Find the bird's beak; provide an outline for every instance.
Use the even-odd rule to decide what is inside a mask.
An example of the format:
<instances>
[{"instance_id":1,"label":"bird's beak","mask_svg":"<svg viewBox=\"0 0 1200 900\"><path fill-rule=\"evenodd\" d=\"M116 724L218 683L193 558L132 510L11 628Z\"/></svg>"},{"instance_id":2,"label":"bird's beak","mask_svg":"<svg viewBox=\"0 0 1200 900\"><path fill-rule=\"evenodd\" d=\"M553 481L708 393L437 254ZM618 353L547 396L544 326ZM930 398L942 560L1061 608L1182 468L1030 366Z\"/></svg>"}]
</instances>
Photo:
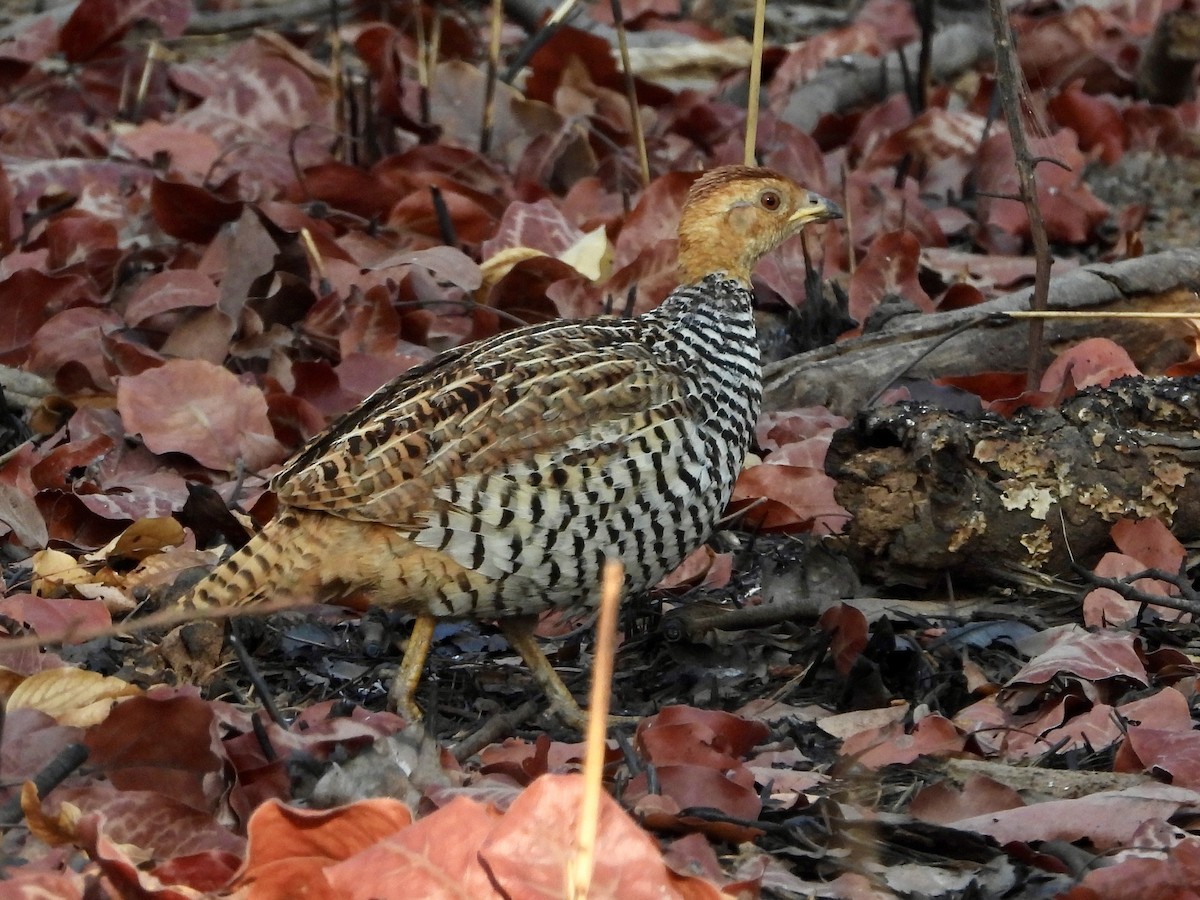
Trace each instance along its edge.
<instances>
[{"instance_id":1,"label":"bird's beak","mask_svg":"<svg viewBox=\"0 0 1200 900\"><path fill-rule=\"evenodd\" d=\"M834 202L824 197L814 193L809 193L805 202L789 218L789 224L800 226L815 222L820 222L842 218L844 214L841 208Z\"/></svg>"}]
</instances>

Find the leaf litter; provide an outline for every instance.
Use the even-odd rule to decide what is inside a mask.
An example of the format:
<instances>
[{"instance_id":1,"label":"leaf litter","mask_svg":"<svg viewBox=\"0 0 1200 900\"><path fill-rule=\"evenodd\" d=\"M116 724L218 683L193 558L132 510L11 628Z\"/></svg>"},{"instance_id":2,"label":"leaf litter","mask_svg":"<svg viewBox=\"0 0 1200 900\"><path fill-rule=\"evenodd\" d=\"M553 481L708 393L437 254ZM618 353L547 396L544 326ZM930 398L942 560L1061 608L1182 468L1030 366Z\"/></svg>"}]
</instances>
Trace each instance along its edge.
<instances>
[{"instance_id":1,"label":"leaf litter","mask_svg":"<svg viewBox=\"0 0 1200 900\"><path fill-rule=\"evenodd\" d=\"M7 892L61 896L401 896L559 896L578 816L582 751L545 721L512 723L509 737L459 761L449 748L525 694L502 642L475 626L442 625L432 664L430 736L380 709L403 624L326 606L236 625L283 717L273 722L241 671L224 667L193 687L163 668L155 637L113 631L133 610L169 609L173 595L273 511L264 481L293 449L380 384L445 347L532 320L651 308L674 284L675 221L693 168L739 161L743 111L726 97L740 75L713 74L699 90L636 82L655 178L638 186L622 79L605 40L565 26L531 57L521 90L499 85L489 153L479 153L486 22L465 7L443 16L443 58L417 60L432 8L411 5L393 22L354 19L341 26L334 58L321 28L238 36L223 50L173 48L200 12L185 0L154 4L83 0L66 20L35 14L1 43L0 362L44 377L53 394L32 417L37 436L0 461L4 722L0 759L5 788ZM1121 520L1096 576L1144 575L1135 596L1076 586L1071 609L1036 593L988 625L899 603L866 612L847 604L811 535L837 533L844 523L822 455L842 419L819 407L766 414L721 546L697 551L662 594L629 602L614 696L642 722L609 746L592 897L1008 896L1059 891L1076 898L1197 894L1200 750L1191 724L1196 675L1192 619L1153 600L1182 594L1194 554L1155 520ZM899 94L852 109L822 109L811 136L787 120L791 96L847 54L886 55L920 34L909 3L873 0L835 29L778 42L759 137L762 160L843 201L855 226L808 237L807 257L845 289L851 315L862 324L903 296L909 313L980 301L1031 279L1025 210L1015 202L1011 142L988 116L994 84L987 69L934 89L923 111ZM1155 23L1149 3L1014 13L1022 64L1050 127L1034 150L1067 165L1039 167L1039 200L1061 269L1129 247L1155 198L1122 207L1086 175L1144 154L1194 155L1195 102L1156 107L1136 98L1132 67ZM1095 340L1061 352L1036 393L1014 399L1009 373L982 373L962 385L1003 413L1021 404L1052 405L1084 386L1140 372L1116 342ZM809 302L798 243L761 267L759 297L791 311ZM634 3L624 13L633 25L715 43L669 3ZM579 691L590 659L586 630L549 622L559 667ZM345 77L372 90L357 97L358 124L340 117ZM57 779L38 780L81 745L89 758ZM1085 776L1127 779L1087 790Z\"/></svg>"}]
</instances>

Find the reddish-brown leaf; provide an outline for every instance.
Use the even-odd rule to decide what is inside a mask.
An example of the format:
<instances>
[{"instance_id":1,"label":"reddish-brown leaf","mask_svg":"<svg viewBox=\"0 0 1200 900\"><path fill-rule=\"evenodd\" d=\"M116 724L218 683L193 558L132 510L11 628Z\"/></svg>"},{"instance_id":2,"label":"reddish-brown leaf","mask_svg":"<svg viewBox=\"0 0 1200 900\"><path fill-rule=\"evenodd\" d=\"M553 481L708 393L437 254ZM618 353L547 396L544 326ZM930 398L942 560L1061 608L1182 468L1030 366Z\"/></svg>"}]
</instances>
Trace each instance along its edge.
<instances>
[{"instance_id":1,"label":"reddish-brown leaf","mask_svg":"<svg viewBox=\"0 0 1200 900\"><path fill-rule=\"evenodd\" d=\"M26 360L28 345L42 325L57 313L71 307L98 302L95 291L85 278L77 275L49 276L33 269L21 269L0 283L0 309L4 310L5 326L0 332L0 365L18 365Z\"/></svg>"},{"instance_id":2,"label":"reddish-brown leaf","mask_svg":"<svg viewBox=\"0 0 1200 900\"><path fill-rule=\"evenodd\" d=\"M120 317L110 309L90 307L76 307L57 314L40 328L30 344L28 369L55 380L66 365L70 365L78 371L71 373L70 383L73 390L93 389L106 392L111 391L113 386L108 374L103 338L122 327Z\"/></svg>"},{"instance_id":3,"label":"reddish-brown leaf","mask_svg":"<svg viewBox=\"0 0 1200 900\"><path fill-rule=\"evenodd\" d=\"M364 900L392 896L400 884L407 896L481 898L494 896L493 886L480 858L480 847L496 829L501 817L495 808L460 795L430 815L407 826L350 857L325 869L324 877L339 896L352 900Z\"/></svg>"},{"instance_id":4,"label":"reddish-brown leaf","mask_svg":"<svg viewBox=\"0 0 1200 900\"><path fill-rule=\"evenodd\" d=\"M1083 92L1081 81L1074 81L1047 102L1047 109L1059 124L1078 133L1081 148L1086 151L1096 150L1101 161L1107 165L1114 165L1123 154L1129 142L1129 130L1121 114L1113 103Z\"/></svg>"},{"instance_id":5,"label":"reddish-brown leaf","mask_svg":"<svg viewBox=\"0 0 1200 900\"><path fill-rule=\"evenodd\" d=\"M164 37L175 38L183 33L192 12L192 0L81 0L61 29L59 40L60 48L70 62L79 62L87 59L122 36L136 23L144 21L154 23Z\"/></svg>"},{"instance_id":6,"label":"reddish-brown leaf","mask_svg":"<svg viewBox=\"0 0 1200 900\"><path fill-rule=\"evenodd\" d=\"M1064 900L1125 900L1132 897L1153 897L1174 900L1200 900L1200 840L1189 836L1168 850L1165 858L1142 858L1131 856L1113 865L1089 871L1077 887L1063 895ZM1134 846L1144 847L1145 841L1130 841Z\"/></svg>"},{"instance_id":7,"label":"reddish-brown leaf","mask_svg":"<svg viewBox=\"0 0 1200 900\"><path fill-rule=\"evenodd\" d=\"M922 821L938 824L950 824L958 820L1023 806L1025 802L1017 791L984 775L971 775L963 783L961 789L957 789L946 782L936 782L920 790L909 804L909 813Z\"/></svg>"},{"instance_id":8,"label":"reddish-brown leaf","mask_svg":"<svg viewBox=\"0 0 1200 900\"><path fill-rule=\"evenodd\" d=\"M1066 386L1068 377L1076 389L1092 386L1105 387L1117 378L1142 374L1126 350L1108 338L1090 338L1075 345L1062 353L1052 362L1043 375L1039 387L1042 392L1059 392Z\"/></svg>"},{"instance_id":9,"label":"reddish-brown leaf","mask_svg":"<svg viewBox=\"0 0 1200 900\"><path fill-rule=\"evenodd\" d=\"M206 187L187 183L176 177L167 176L154 179L150 191L151 207L156 222L169 236L205 244L214 237L221 226L237 218L242 208L242 202L229 196L230 191L226 189L223 196Z\"/></svg>"},{"instance_id":10,"label":"reddish-brown leaf","mask_svg":"<svg viewBox=\"0 0 1200 900\"><path fill-rule=\"evenodd\" d=\"M300 895L319 898L345 896L333 890L325 879L323 870L332 864L352 857L411 824L412 815L403 803L388 797L359 802L329 810L305 810L270 801L256 809L247 827L248 845L246 860L231 887L252 886L254 898L283 900Z\"/></svg>"},{"instance_id":11,"label":"reddish-brown leaf","mask_svg":"<svg viewBox=\"0 0 1200 900\"><path fill-rule=\"evenodd\" d=\"M584 236L584 232L571 223L556 204L547 199L542 199L532 203L513 203L506 208L494 235L482 244L481 257L486 260L504 249L523 247L539 250L550 256L557 256Z\"/></svg>"},{"instance_id":12,"label":"reddish-brown leaf","mask_svg":"<svg viewBox=\"0 0 1200 900\"><path fill-rule=\"evenodd\" d=\"M1014 675L1007 685L1041 685L1067 677L1091 681L1124 678L1145 686L1148 678L1144 665L1137 653L1134 635L1106 632L1066 631L1059 635L1053 645L1031 660Z\"/></svg>"},{"instance_id":13,"label":"reddish-brown leaf","mask_svg":"<svg viewBox=\"0 0 1200 900\"><path fill-rule=\"evenodd\" d=\"M136 326L161 313L182 309L211 307L217 303L218 291L211 278L193 269L176 269L153 274L142 281L127 302L124 311L125 322Z\"/></svg>"},{"instance_id":14,"label":"reddish-brown leaf","mask_svg":"<svg viewBox=\"0 0 1200 900\"><path fill-rule=\"evenodd\" d=\"M91 753L90 764L98 766L117 789L155 791L203 812L216 812L224 806L226 789L223 776L225 760L212 707L197 697L160 688L118 704L101 724L88 729L86 742Z\"/></svg>"},{"instance_id":15,"label":"reddish-brown leaf","mask_svg":"<svg viewBox=\"0 0 1200 900\"><path fill-rule=\"evenodd\" d=\"M1049 138L1029 137L1030 149L1035 156L1057 161L1040 163L1037 167L1037 199L1050 240L1068 243L1085 243L1108 214L1108 207L1095 197L1082 178L1086 161L1080 150L1075 132L1064 128ZM1028 216L1020 200L999 198L1019 196L1019 185L1011 142L1007 134L1002 131L984 140L979 153L979 216L982 223L995 231L982 234L985 248L993 251L1013 252L1019 249L1029 232Z\"/></svg>"},{"instance_id":16,"label":"reddish-brown leaf","mask_svg":"<svg viewBox=\"0 0 1200 900\"><path fill-rule=\"evenodd\" d=\"M44 640L49 641L59 638L69 638L73 633L108 627L112 622L110 614L102 602L67 598L53 599L39 597L29 594L16 594L0 600L0 615L28 625Z\"/></svg>"},{"instance_id":17,"label":"reddish-brown leaf","mask_svg":"<svg viewBox=\"0 0 1200 900\"><path fill-rule=\"evenodd\" d=\"M1036 89L1056 88L1071 80L1080 80L1088 93L1128 93L1137 52L1126 29L1114 13L1089 4L1076 6L1064 12L1031 18L1019 17L1016 21L1019 38L1016 42L1020 64L1031 86Z\"/></svg>"},{"instance_id":18,"label":"reddish-brown leaf","mask_svg":"<svg viewBox=\"0 0 1200 900\"><path fill-rule=\"evenodd\" d=\"M157 453L183 452L210 468L231 470L240 463L253 472L281 459L285 451L275 439L268 417L265 397L257 388L244 384L228 370L199 360L172 360L159 367L134 376L123 377L118 384L117 405L127 430L141 434L148 448Z\"/></svg>"},{"instance_id":19,"label":"reddish-brown leaf","mask_svg":"<svg viewBox=\"0 0 1200 900\"><path fill-rule=\"evenodd\" d=\"M728 712L676 705L665 707L656 714L640 721L637 732L639 742L650 741L648 745L643 743L643 748L655 762L669 760L696 762L695 758L670 755L659 758L649 748L656 748L663 753L674 754L668 746L671 741L659 741L651 737L658 729L684 727L690 741L712 746L732 758L742 759L759 743L767 738L768 731L762 723L745 719ZM687 747L679 751L688 754Z\"/></svg>"},{"instance_id":20,"label":"reddish-brown leaf","mask_svg":"<svg viewBox=\"0 0 1200 900\"><path fill-rule=\"evenodd\" d=\"M152 164L166 162L167 168L191 182L200 182L208 176L221 154L221 147L210 134L157 121L146 121L116 136L117 142L137 158Z\"/></svg>"},{"instance_id":21,"label":"reddish-brown leaf","mask_svg":"<svg viewBox=\"0 0 1200 900\"><path fill-rule=\"evenodd\" d=\"M862 324L885 297L900 297L924 311L932 311L933 303L918 281L918 263L921 247L915 235L908 231L895 231L880 235L872 243L850 279L849 295L850 299L849 312L851 317Z\"/></svg>"},{"instance_id":22,"label":"reddish-brown leaf","mask_svg":"<svg viewBox=\"0 0 1200 900\"><path fill-rule=\"evenodd\" d=\"M929 715L913 726L911 732L906 733L903 723L899 722L877 729L870 729L851 736L843 744L840 753L844 758L851 758L858 764L872 769L895 764L907 765L922 756L941 757L960 755L964 748L965 738L950 721L939 715Z\"/></svg>"},{"instance_id":23,"label":"reddish-brown leaf","mask_svg":"<svg viewBox=\"0 0 1200 900\"><path fill-rule=\"evenodd\" d=\"M1137 559L1147 568L1155 568L1173 574L1178 572L1186 556L1185 548L1166 526L1158 519L1121 519L1111 528L1111 535L1114 542L1122 552Z\"/></svg>"},{"instance_id":24,"label":"reddish-brown leaf","mask_svg":"<svg viewBox=\"0 0 1200 900\"><path fill-rule=\"evenodd\" d=\"M746 509L745 520L765 529L787 531L810 530L816 533L837 533L848 520L849 513L835 501L833 493L835 481L822 471L786 465L762 464L743 470L737 481L731 501L731 509Z\"/></svg>"},{"instance_id":25,"label":"reddish-brown leaf","mask_svg":"<svg viewBox=\"0 0 1200 900\"><path fill-rule=\"evenodd\" d=\"M564 895L567 868L574 857L583 787L582 777L545 775L520 794L479 853L506 897L556 897ZM675 876L667 870L655 841L608 795L602 793L593 872L589 895L597 900L643 900L684 896L675 885ZM689 893L689 897L706 896L714 899L720 895L714 889L706 894ZM705 883L699 879L689 879L691 887Z\"/></svg>"},{"instance_id":26,"label":"reddish-brown leaf","mask_svg":"<svg viewBox=\"0 0 1200 900\"><path fill-rule=\"evenodd\" d=\"M849 674L856 660L867 645L869 638L868 622L864 614L857 608L848 604L839 603L824 611L818 621L818 627L831 635L830 652L839 673L844 676Z\"/></svg>"}]
</instances>

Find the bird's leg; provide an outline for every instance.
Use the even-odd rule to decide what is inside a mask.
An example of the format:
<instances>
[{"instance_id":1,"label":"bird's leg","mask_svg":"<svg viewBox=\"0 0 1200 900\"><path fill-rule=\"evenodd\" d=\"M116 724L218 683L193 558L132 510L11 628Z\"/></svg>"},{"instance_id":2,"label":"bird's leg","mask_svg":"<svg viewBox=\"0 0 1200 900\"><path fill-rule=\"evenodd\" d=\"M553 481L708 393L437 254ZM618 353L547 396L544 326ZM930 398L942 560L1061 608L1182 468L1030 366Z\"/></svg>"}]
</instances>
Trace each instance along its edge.
<instances>
[{"instance_id":1,"label":"bird's leg","mask_svg":"<svg viewBox=\"0 0 1200 900\"><path fill-rule=\"evenodd\" d=\"M422 719L421 711L414 701L413 697L423 673L433 635L436 622L435 617L427 615L417 615L404 655L396 673L389 695L389 705L391 709L401 712L411 724Z\"/></svg>"},{"instance_id":2,"label":"bird's leg","mask_svg":"<svg viewBox=\"0 0 1200 900\"><path fill-rule=\"evenodd\" d=\"M548 660L533 633L538 616L523 616L502 619L497 623L509 643L521 656L531 671L536 681L550 701L552 710L564 723L586 734L588 715L578 704ZM609 725L637 723L637 717L608 716Z\"/></svg>"}]
</instances>

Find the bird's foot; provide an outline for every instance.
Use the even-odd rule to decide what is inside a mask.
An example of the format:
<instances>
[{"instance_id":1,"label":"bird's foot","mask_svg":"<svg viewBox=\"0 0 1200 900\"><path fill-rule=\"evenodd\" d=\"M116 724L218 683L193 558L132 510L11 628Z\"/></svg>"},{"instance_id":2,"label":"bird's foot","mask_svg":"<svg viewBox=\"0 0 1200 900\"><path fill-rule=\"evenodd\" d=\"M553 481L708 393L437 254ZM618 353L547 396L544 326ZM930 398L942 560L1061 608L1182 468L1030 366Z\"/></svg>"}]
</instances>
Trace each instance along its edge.
<instances>
[{"instance_id":1,"label":"bird's foot","mask_svg":"<svg viewBox=\"0 0 1200 900\"><path fill-rule=\"evenodd\" d=\"M413 699L423 671L433 633L436 620L430 616L418 616L415 621L404 656L394 678L388 697L388 708L400 714L411 724L423 720L422 712Z\"/></svg>"}]
</instances>

